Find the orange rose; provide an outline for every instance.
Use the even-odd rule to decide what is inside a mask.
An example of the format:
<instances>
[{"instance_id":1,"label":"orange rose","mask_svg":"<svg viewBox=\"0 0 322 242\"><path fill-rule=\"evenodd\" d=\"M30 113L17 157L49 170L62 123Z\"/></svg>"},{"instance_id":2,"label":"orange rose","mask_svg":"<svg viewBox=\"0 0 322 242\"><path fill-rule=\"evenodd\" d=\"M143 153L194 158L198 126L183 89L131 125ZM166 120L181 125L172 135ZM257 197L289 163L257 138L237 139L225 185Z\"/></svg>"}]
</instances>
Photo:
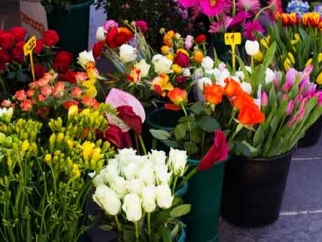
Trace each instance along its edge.
<instances>
[{"instance_id":1,"label":"orange rose","mask_svg":"<svg viewBox=\"0 0 322 242\"><path fill-rule=\"evenodd\" d=\"M242 93L242 90L240 85L241 84L231 78L226 78L225 81L226 85L224 89L224 93L229 97L237 96L241 91Z\"/></svg>"},{"instance_id":2,"label":"orange rose","mask_svg":"<svg viewBox=\"0 0 322 242\"><path fill-rule=\"evenodd\" d=\"M232 103L235 108L239 109L239 110L248 105L253 104L254 104L254 100L248 93L241 91L233 100L232 98Z\"/></svg>"},{"instance_id":3,"label":"orange rose","mask_svg":"<svg viewBox=\"0 0 322 242\"><path fill-rule=\"evenodd\" d=\"M186 90L181 89L177 87L170 91L169 91L167 95L171 102L179 106L179 105L183 104L187 102L187 97L188 95Z\"/></svg>"},{"instance_id":4,"label":"orange rose","mask_svg":"<svg viewBox=\"0 0 322 242\"><path fill-rule=\"evenodd\" d=\"M240 123L241 123L244 125L253 125L259 123L261 123L265 121L265 117L263 113L261 112L256 104L248 104L250 105L245 105L240 111L238 115L238 119Z\"/></svg>"},{"instance_id":5,"label":"orange rose","mask_svg":"<svg viewBox=\"0 0 322 242\"><path fill-rule=\"evenodd\" d=\"M223 90L223 89L220 85L214 84L210 84L212 85L206 85L204 88L204 93L206 101L212 104L216 104L215 105L222 102Z\"/></svg>"}]
</instances>

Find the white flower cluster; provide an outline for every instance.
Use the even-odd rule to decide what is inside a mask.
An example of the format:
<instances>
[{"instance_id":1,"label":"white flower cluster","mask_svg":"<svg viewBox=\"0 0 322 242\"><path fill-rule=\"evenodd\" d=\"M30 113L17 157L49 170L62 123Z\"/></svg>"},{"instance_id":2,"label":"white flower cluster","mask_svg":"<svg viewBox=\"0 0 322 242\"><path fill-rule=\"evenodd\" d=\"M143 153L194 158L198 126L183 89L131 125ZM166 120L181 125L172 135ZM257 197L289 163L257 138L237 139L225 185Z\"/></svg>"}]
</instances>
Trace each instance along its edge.
<instances>
[{"instance_id":1,"label":"white flower cluster","mask_svg":"<svg viewBox=\"0 0 322 242\"><path fill-rule=\"evenodd\" d=\"M174 196L171 190L171 180L173 176L182 176L186 169L187 156L186 151L171 149L168 160L164 151L152 150L147 156L139 156L133 148L119 150L116 156L108 161L108 165L103 169L100 172L93 180L96 190L93 196L93 200L109 215L117 215L123 210L128 221L135 222L141 219L142 215L142 210L147 213L154 212L157 208L164 209L171 208Z\"/></svg>"}]
</instances>

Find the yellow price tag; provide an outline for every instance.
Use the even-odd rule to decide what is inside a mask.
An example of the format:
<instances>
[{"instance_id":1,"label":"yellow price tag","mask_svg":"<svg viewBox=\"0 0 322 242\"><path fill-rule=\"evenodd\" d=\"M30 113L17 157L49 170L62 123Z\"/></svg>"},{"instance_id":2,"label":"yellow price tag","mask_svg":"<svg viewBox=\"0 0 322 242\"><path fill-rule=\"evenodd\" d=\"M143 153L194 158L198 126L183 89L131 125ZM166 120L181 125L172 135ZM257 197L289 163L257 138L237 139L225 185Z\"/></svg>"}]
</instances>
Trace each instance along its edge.
<instances>
[{"instance_id":1,"label":"yellow price tag","mask_svg":"<svg viewBox=\"0 0 322 242\"><path fill-rule=\"evenodd\" d=\"M232 65L235 70L235 49L236 45L242 44L241 43L241 33L239 32L235 32L233 33L225 33L224 37L225 45L229 45L231 46L232 54Z\"/></svg>"},{"instance_id":2,"label":"yellow price tag","mask_svg":"<svg viewBox=\"0 0 322 242\"><path fill-rule=\"evenodd\" d=\"M232 33L225 33L225 37L224 35L225 41L225 45L237 45L241 44L241 33L239 32L236 32Z\"/></svg>"},{"instance_id":3,"label":"yellow price tag","mask_svg":"<svg viewBox=\"0 0 322 242\"><path fill-rule=\"evenodd\" d=\"M36 43L36 36L32 36L25 44L23 47L24 54L25 56L29 55L30 57L31 70L33 79L34 82L35 80L34 66L33 59L33 52L32 54L34 47L35 49Z\"/></svg>"}]
</instances>

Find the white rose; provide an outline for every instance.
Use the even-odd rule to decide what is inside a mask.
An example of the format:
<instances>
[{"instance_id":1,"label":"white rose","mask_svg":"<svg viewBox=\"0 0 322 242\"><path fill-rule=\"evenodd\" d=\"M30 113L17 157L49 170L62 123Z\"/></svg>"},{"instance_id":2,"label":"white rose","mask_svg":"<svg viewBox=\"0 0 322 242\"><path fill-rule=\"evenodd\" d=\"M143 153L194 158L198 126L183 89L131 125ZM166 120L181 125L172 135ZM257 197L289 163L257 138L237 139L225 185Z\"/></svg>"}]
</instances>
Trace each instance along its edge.
<instances>
[{"instance_id":1,"label":"white rose","mask_svg":"<svg viewBox=\"0 0 322 242\"><path fill-rule=\"evenodd\" d=\"M93 185L96 187L98 187L100 185L104 185L104 182L101 175L98 175L94 177L93 181Z\"/></svg>"},{"instance_id":2,"label":"white rose","mask_svg":"<svg viewBox=\"0 0 322 242\"><path fill-rule=\"evenodd\" d=\"M169 157L168 163L170 168L175 176L183 176L183 175L185 171L187 160L188 158L187 153L185 150L181 150L170 148Z\"/></svg>"},{"instance_id":3,"label":"white rose","mask_svg":"<svg viewBox=\"0 0 322 242\"><path fill-rule=\"evenodd\" d=\"M119 54L120 56L120 60L124 63L128 63L134 61L137 57L137 50L133 46L126 44L124 44L120 46Z\"/></svg>"},{"instance_id":4,"label":"white rose","mask_svg":"<svg viewBox=\"0 0 322 242\"><path fill-rule=\"evenodd\" d=\"M156 196L155 187L153 186L147 186L142 189L142 206L145 212L150 213L154 211L156 207Z\"/></svg>"},{"instance_id":5,"label":"white rose","mask_svg":"<svg viewBox=\"0 0 322 242\"><path fill-rule=\"evenodd\" d=\"M132 222L136 222L140 220L142 216L142 210L140 197L136 194L129 194L125 195L122 208L126 215L127 220Z\"/></svg>"},{"instance_id":6,"label":"white rose","mask_svg":"<svg viewBox=\"0 0 322 242\"><path fill-rule=\"evenodd\" d=\"M117 168L113 165L108 164L105 168L100 171L99 175L103 181L105 183L111 184L109 183L115 179L115 178L119 176Z\"/></svg>"},{"instance_id":7,"label":"white rose","mask_svg":"<svg viewBox=\"0 0 322 242\"><path fill-rule=\"evenodd\" d=\"M197 80L197 85L198 91L199 89L202 93L203 92L205 84L206 85L211 85L212 83L211 79L207 77L204 77Z\"/></svg>"},{"instance_id":8,"label":"white rose","mask_svg":"<svg viewBox=\"0 0 322 242\"><path fill-rule=\"evenodd\" d=\"M128 180L126 186L126 187L129 192L129 193L136 194L140 195L142 191L143 186L144 188L144 183L142 179L138 178L130 180Z\"/></svg>"},{"instance_id":9,"label":"white rose","mask_svg":"<svg viewBox=\"0 0 322 242\"><path fill-rule=\"evenodd\" d=\"M162 55L158 55L160 54L156 55L152 58L152 62L154 66L154 70L157 74L166 73L170 73L171 71L171 67L173 62L169 59Z\"/></svg>"},{"instance_id":10,"label":"white rose","mask_svg":"<svg viewBox=\"0 0 322 242\"><path fill-rule=\"evenodd\" d=\"M241 84L240 82L240 85L243 91L249 94L251 94L252 90L252 87L250 83L246 82L242 82Z\"/></svg>"},{"instance_id":11,"label":"white rose","mask_svg":"<svg viewBox=\"0 0 322 242\"><path fill-rule=\"evenodd\" d=\"M213 68L214 64L214 61L211 57L207 56L203 58L201 64L201 65L205 70L209 70Z\"/></svg>"},{"instance_id":12,"label":"white rose","mask_svg":"<svg viewBox=\"0 0 322 242\"><path fill-rule=\"evenodd\" d=\"M170 182L171 177L171 173L167 171L169 170L168 169L166 165L162 166L156 167L155 172L155 177L157 184L168 184L169 180Z\"/></svg>"},{"instance_id":13,"label":"white rose","mask_svg":"<svg viewBox=\"0 0 322 242\"><path fill-rule=\"evenodd\" d=\"M267 84L271 83L274 79L275 77L275 73L269 68L266 69L265 83Z\"/></svg>"},{"instance_id":14,"label":"white rose","mask_svg":"<svg viewBox=\"0 0 322 242\"><path fill-rule=\"evenodd\" d=\"M81 65L84 70L85 68L87 63L91 61L94 62L95 62L92 51L84 51L79 53L78 61L77 63Z\"/></svg>"},{"instance_id":15,"label":"white rose","mask_svg":"<svg viewBox=\"0 0 322 242\"><path fill-rule=\"evenodd\" d=\"M110 182L110 188L114 191L116 192L120 199L122 199L125 195L127 192L127 184L126 180L122 177L119 176Z\"/></svg>"},{"instance_id":16,"label":"white rose","mask_svg":"<svg viewBox=\"0 0 322 242\"><path fill-rule=\"evenodd\" d=\"M121 202L119 198L116 193L105 185L99 185L96 189L94 195L93 193L93 198L94 202L98 204L106 213L110 215L114 215L118 214L121 208Z\"/></svg>"},{"instance_id":17,"label":"white rose","mask_svg":"<svg viewBox=\"0 0 322 242\"><path fill-rule=\"evenodd\" d=\"M135 68L136 66L139 70L140 68L141 74L141 76L142 78L147 77L150 69L151 65L147 63L146 62L143 58L139 63L135 64Z\"/></svg>"},{"instance_id":18,"label":"white rose","mask_svg":"<svg viewBox=\"0 0 322 242\"><path fill-rule=\"evenodd\" d=\"M118 150L118 154L114 157L116 158L118 162L120 167L121 167L125 166L131 162L133 157L136 157L136 150L135 150L131 148L123 148L125 149Z\"/></svg>"},{"instance_id":19,"label":"white rose","mask_svg":"<svg viewBox=\"0 0 322 242\"><path fill-rule=\"evenodd\" d=\"M100 41L105 40L106 34L107 33L103 26L101 26L97 28L96 35L96 39Z\"/></svg>"},{"instance_id":20,"label":"white rose","mask_svg":"<svg viewBox=\"0 0 322 242\"><path fill-rule=\"evenodd\" d=\"M137 164L133 162L131 163L127 164L129 165L124 166L121 168L121 172L126 179L129 180L134 179L136 176L139 168Z\"/></svg>"},{"instance_id":21,"label":"white rose","mask_svg":"<svg viewBox=\"0 0 322 242\"><path fill-rule=\"evenodd\" d=\"M156 195L157 205L161 208L166 209L171 207L173 200L173 196L172 196L170 187L167 185L158 185L156 188Z\"/></svg>"},{"instance_id":22,"label":"white rose","mask_svg":"<svg viewBox=\"0 0 322 242\"><path fill-rule=\"evenodd\" d=\"M152 167L145 167L143 168L138 170L137 174L137 178L138 176L145 184L146 185L153 185L155 180L154 173L154 169L153 171Z\"/></svg>"},{"instance_id":23,"label":"white rose","mask_svg":"<svg viewBox=\"0 0 322 242\"><path fill-rule=\"evenodd\" d=\"M183 71L182 75L185 77L190 77L191 76L191 72L189 68L184 68Z\"/></svg>"},{"instance_id":24,"label":"white rose","mask_svg":"<svg viewBox=\"0 0 322 242\"><path fill-rule=\"evenodd\" d=\"M152 163L154 167L159 167L157 166L163 165L164 167L166 160L166 155L164 151L152 150L151 150L149 154L148 153L149 159Z\"/></svg>"},{"instance_id":25,"label":"white rose","mask_svg":"<svg viewBox=\"0 0 322 242\"><path fill-rule=\"evenodd\" d=\"M246 40L245 47L246 53L251 56L252 56L256 55L259 51L259 42L255 40L254 41L248 40Z\"/></svg>"}]
</instances>

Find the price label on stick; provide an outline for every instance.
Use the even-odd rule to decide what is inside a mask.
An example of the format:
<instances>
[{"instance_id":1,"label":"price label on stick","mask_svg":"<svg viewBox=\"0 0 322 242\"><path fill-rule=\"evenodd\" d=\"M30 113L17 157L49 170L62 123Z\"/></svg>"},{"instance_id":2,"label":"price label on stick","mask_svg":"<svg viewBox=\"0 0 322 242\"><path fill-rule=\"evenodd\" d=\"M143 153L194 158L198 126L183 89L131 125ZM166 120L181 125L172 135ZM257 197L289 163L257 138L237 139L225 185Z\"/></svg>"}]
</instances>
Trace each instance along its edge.
<instances>
[{"instance_id":1,"label":"price label on stick","mask_svg":"<svg viewBox=\"0 0 322 242\"><path fill-rule=\"evenodd\" d=\"M232 56L232 65L235 70L235 49L236 45L242 44L241 43L241 33L239 32L235 32L233 33L225 33L224 37L225 43L225 45L229 45L231 46Z\"/></svg>"},{"instance_id":2,"label":"price label on stick","mask_svg":"<svg viewBox=\"0 0 322 242\"><path fill-rule=\"evenodd\" d=\"M24 55L25 56L29 55L30 59L30 64L32 75L33 81L35 81L34 65L33 60L33 49L35 48L36 44L36 36L32 36L26 43L23 47Z\"/></svg>"}]
</instances>

